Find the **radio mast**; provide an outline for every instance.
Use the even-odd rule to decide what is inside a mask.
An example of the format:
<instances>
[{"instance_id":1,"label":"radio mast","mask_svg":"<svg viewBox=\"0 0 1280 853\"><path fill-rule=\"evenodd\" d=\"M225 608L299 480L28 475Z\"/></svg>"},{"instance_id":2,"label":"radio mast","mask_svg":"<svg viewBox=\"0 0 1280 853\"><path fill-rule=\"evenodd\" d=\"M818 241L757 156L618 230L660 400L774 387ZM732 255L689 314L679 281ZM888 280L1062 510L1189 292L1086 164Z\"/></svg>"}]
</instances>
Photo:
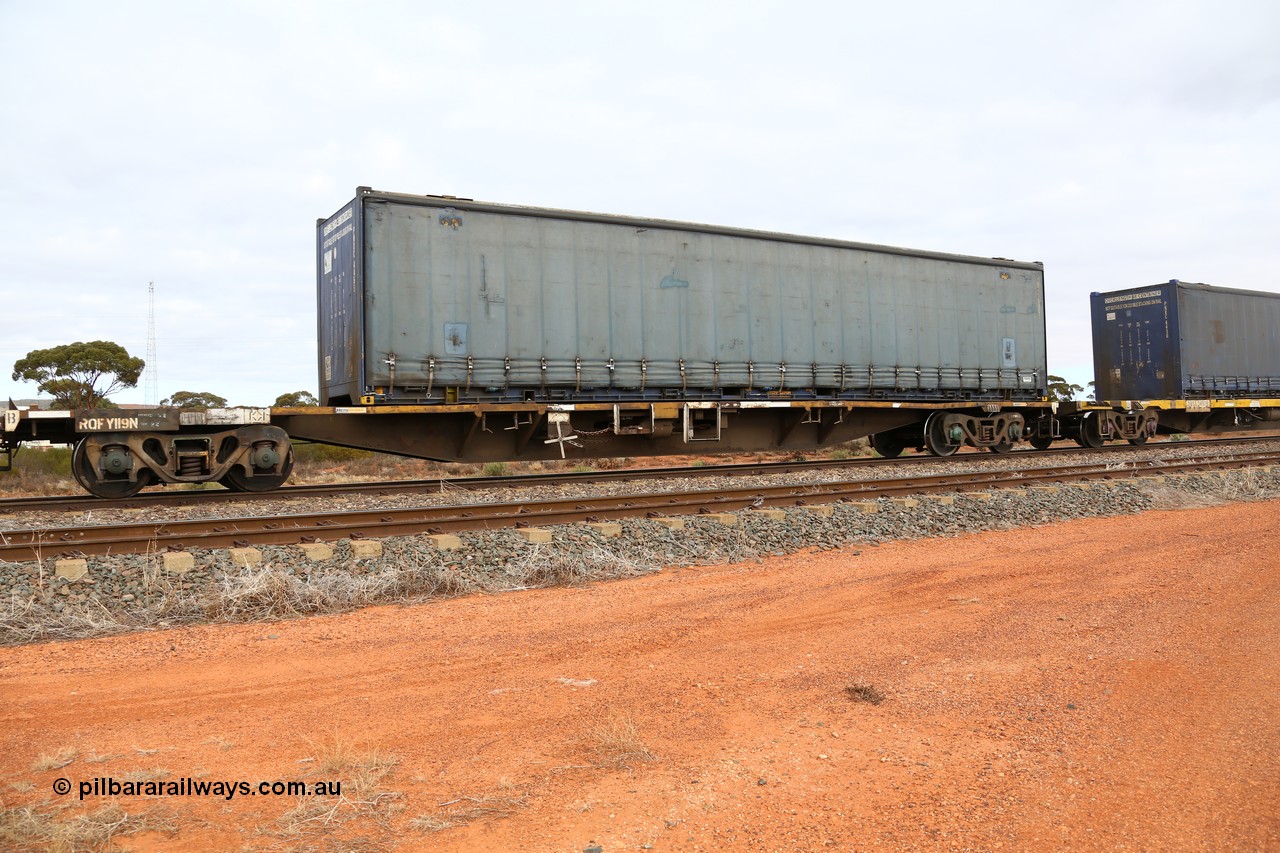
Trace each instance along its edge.
<instances>
[{"instance_id":1,"label":"radio mast","mask_svg":"<svg viewBox=\"0 0 1280 853\"><path fill-rule=\"evenodd\" d=\"M147 348L145 362L146 379L144 389L144 402L149 406L157 406L159 402L158 389L158 362L155 327L155 288L153 280L148 287L149 295L148 328Z\"/></svg>"}]
</instances>

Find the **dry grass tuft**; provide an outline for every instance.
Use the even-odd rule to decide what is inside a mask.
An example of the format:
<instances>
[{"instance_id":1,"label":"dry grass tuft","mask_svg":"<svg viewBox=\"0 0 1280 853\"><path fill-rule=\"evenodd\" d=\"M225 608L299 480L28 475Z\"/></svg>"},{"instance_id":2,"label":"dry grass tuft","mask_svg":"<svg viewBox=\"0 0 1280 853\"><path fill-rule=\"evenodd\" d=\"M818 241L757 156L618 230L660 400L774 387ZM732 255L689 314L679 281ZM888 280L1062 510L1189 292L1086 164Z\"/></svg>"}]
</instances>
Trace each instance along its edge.
<instances>
[{"instance_id":1,"label":"dry grass tuft","mask_svg":"<svg viewBox=\"0 0 1280 853\"><path fill-rule=\"evenodd\" d=\"M364 606L454 596L477 591L478 587L463 576L440 565L410 563L368 574L330 573L313 577L301 577L269 564L256 568L244 568L240 573L224 575L217 587L204 603L206 618L229 621L259 621L295 616L341 612Z\"/></svg>"},{"instance_id":2,"label":"dry grass tuft","mask_svg":"<svg viewBox=\"0 0 1280 853\"><path fill-rule=\"evenodd\" d=\"M1268 486L1264 473L1252 468L1230 470L1223 472L1221 479L1221 488L1223 496L1229 501L1251 501L1275 497L1278 489Z\"/></svg>"},{"instance_id":3,"label":"dry grass tuft","mask_svg":"<svg viewBox=\"0 0 1280 853\"><path fill-rule=\"evenodd\" d=\"M19 851L53 851L57 853L113 849L116 837L146 832L177 833L177 825L171 810L158 808L147 812L129 813L116 804L110 804L93 811L64 817L67 806L44 812L33 806L0 809L0 849Z\"/></svg>"},{"instance_id":4,"label":"dry grass tuft","mask_svg":"<svg viewBox=\"0 0 1280 853\"><path fill-rule=\"evenodd\" d=\"M419 831L427 833L442 831L460 825L450 819L441 817L437 815L423 815L412 819L408 822L409 826Z\"/></svg>"},{"instance_id":5,"label":"dry grass tuft","mask_svg":"<svg viewBox=\"0 0 1280 853\"><path fill-rule=\"evenodd\" d=\"M452 807L441 813L420 816L410 820L408 825L422 832L430 833L464 825L479 819L505 817L526 806L526 797L472 797L468 796L441 803L440 807Z\"/></svg>"},{"instance_id":6,"label":"dry grass tuft","mask_svg":"<svg viewBox=\"0 0 1280 853\"><path fill-rule=\"evenodd\" d=\"M399 760L395 755L376 749L369 750L357 746L353 743L335 735L329 741L311 744L316 751L314 772L319 775L329 775L356 772L376 775L380 778L390 772Z\"/></svg>"},{"instance_id":7,"label":"dry grass tuft","mask_svg":"<svg viewBox=\"0 0 1280 853\"><path fill-rule=\"evenodd\" d=\"M1255 468L1226 469L1215 474L1182 480L1172 480L1164 482L1135 481L1135 485L1151 500L1151 508L1171 510L1194 509L1223 505L1230 502L1253 501L1275 498L1280 494L1274 474L1269 475Z\"/></svg>"},{"instance_id":8,"label":"dry grass tuft","mask_svg":"<svg viewBox=\"0 0 1280 853\"><path fill-rule=\"evenodd\" d=\"M1159 484L1142 484L1139 489L1151 500L1151 509L1164 510L1195 509L1223 505L1226 501L1209 493L1192 491L1174 486Z\"/></svg>"},{"instance_id":9,"label":"dry grass tuft","mask_svg":"<svg viewBox=\"0 0 1280 853\"><path fill-rule=\"evenodd\" d=\"M629 767L631 763L651 761L656 757L641 740L635 722L628 717L621 716L611 718L592 730L588 737L588 744L599 765L623 768Z\"/></svg>"},{"instance_id":10,"label":"dry grass tuft","mask_svg":"<svg viewBox=\"0 0 1280 853\"><path fill-rule=\"evenodd\" d=\"M63 747L53 753L43 753L32 763L32 772L46 772L64 767L75 761L78 755L77 751L70 747Z\"/></svg>"},{"instance_id":11,"label":"dry grass tuft","mask_svg":"<svg viewBox=\"0 0 1280 853\"><path fill-rule=\"evenodd\" d=\"M883 693L877 688L872 685L861 683L856 683L843 688L846 695L854 702L866 703L877 705L881 703L885 697Z\"/></svg>"},{"instance_id":12,"label":"dry grass tuft","mask_svg":"<svg viewBox=\"0 0 1280 853\"><path fill-rule=\"evenodd\" d=\"M402 795L383 786L383 780L398 763L398 757L378 749L366 750L335 736L331 741L314 745L317 754L313 758L313 774L327 781L341 782L342 794L334 796L313 796L299 798L297 806L284 814L279 821L283 834L290 836L304 835L309 838L326 833L331 826L359 819L373 819L382 825L403 808L398 802Z\"/></svg>"},{"instance_id":13,"label":"dry grass tuft","mask_svg":"<svg viewBox=\"0 0 1280 853\"><path fill-rule=\"evenodd\" d=\"M60 609L44 604L35 597L0 599L0 646L61 639L77 639L209 621L254 622L349 611L370 605L405 604L470 594L589 583L595 581L643 575L661 568L642 564L599 544L587 553L570 558L534 548L523 564L497 572L486 571L481 563L471 567L450 564L450 556L439 552L425 553L411 549L388 555L382 566L370 572L326 571L315 575L293 574L269 563L220 575L215 585L187 591L163 577L156 578L148 604L127 604L101 601L67 602ZM675 558L692 562L706 557L691 546Z\"/></svg>"}]
</instances>

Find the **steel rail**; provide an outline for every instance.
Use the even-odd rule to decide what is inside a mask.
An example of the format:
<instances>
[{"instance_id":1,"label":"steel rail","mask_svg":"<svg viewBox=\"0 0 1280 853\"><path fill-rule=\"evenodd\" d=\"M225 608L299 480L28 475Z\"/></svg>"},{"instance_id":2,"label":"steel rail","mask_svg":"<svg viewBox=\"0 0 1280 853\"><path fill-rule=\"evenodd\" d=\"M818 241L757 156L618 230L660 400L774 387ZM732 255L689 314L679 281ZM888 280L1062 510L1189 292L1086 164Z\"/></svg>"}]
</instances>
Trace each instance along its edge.
<instances>
[{"instance_id":1,"label":"steel rail","mask_svg":"<svg viewBox=\"0 0 1280 853\"><path fill-rule=\"evenodd\" d=\"M1241 467L1280 461L1280 452L1250 452L1220 457L1148 462L1121 467L1099 462L1034 469L943 474L880 480L756 486L733 490L709 490L373 510L122 524L0 532L0 560L28 561L66 554L94 555L245 546L295 544L306 541L389 536L573 522L654 515L681 515L769 506L776 507L934 493L961 492L1013 486L1127 478L1165 472Z\"/></svg>"},{"instance_id":2,"label":"steel rail","mask_svg":"<svg viewBox=\"0 0 1280 853\"><path fill-rule=\"evenodd\" d=\"M113 500L80 495L0 499L0 515L41 511L70 511L144 508L150 506L186 506L235 501L284 500L354 494L386 495L440 492L450 488L471 490L634 481L646 479L757 476L820 470L833 470L971 462L989 463L998 460L1015 460L1028 453L1036 458L1072 457L1092 453L1123 454L1162 447L1163 443L1138 445L1112 444L1099 448L1058 447L1043 451L1016 451L1012 454L962 454L945 458L922 454L894 458L864 457L839 460L829 459L783 462L740 463L533 474L291 486L260 493L237 492L228 490L168 490L142 493L126 499ZM1277 436L1250 436L1197 440L1168 445L1179 450L1227 444L1246 444L1280 440Z\"/></svg>"}]
</instances>

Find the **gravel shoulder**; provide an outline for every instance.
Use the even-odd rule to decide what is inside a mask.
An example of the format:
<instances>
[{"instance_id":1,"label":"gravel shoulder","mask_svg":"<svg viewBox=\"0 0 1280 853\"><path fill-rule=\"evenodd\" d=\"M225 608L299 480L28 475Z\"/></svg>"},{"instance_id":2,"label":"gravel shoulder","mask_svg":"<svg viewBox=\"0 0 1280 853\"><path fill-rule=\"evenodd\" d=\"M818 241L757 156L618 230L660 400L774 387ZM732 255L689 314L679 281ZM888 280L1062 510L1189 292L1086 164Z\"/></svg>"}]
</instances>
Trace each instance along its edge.
<instances>
[{"instance_id":1,"label":"gravel shoulder","mask_svg":"<svg viewBox=\"0 0 1280 853\"><path fill-rule=\"evenodd\" d=\"M916 541L872 541L717 565L665 569L618 582L483 595L271 623L191 626L97 639L0 648L0 754L7 816L25 806L54 826L102 808L114 798L53 797L53 779L342 779L343 798L114 797L128 813L166 814L167 828L119 839L134 849L670 850L889 849L1022 849L1107 850L1280 849L1280 613L1280 501L1274 500L1081 519Z\"/></svg>"}]
</instances>

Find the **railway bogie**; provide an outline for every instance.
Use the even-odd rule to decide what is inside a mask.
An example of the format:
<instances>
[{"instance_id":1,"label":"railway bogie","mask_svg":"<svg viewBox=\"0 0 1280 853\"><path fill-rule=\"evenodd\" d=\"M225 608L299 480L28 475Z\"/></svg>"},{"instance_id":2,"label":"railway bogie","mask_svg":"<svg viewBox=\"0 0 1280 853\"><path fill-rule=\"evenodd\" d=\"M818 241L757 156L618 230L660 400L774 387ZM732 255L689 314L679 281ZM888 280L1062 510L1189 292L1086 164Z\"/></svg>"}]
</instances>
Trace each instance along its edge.
<instances>
[{"instance_id":1,"label":"railway bogie","mask_svg":"<svg viewBox=\"0 0 1280 853\"><path fill-rule=\"evenodd\" d=\"M293 455L290 437L278 426L271 424L268 409L241 409L197 411L174 409L152 409L123 414L116 410L6 412L3 446L14 449L24 442L42 440L74 446L71 467L75 480L89 493L106 498L130 497L151 484L194 484L217 481L232 489L243 491L269 491L285 483L292 469Z\"/></svg>"},{"instance_id":2,"label":"railway bogie","mask_svg":"<svg viewBox=\"0 0 1280 853\"><path fill-rule=\"evenodd\" d=\"M293 457L289 436L277 426L257 425L210 433L171 434L150 432L118 433L92 433L80 439L75 446L72 469L77 480L88 492L103 497L128 497L151 483L190 484L218 482L235 491L267 491L277 488L286 481L292 469Z\"/></svg>"}]
</instances>

